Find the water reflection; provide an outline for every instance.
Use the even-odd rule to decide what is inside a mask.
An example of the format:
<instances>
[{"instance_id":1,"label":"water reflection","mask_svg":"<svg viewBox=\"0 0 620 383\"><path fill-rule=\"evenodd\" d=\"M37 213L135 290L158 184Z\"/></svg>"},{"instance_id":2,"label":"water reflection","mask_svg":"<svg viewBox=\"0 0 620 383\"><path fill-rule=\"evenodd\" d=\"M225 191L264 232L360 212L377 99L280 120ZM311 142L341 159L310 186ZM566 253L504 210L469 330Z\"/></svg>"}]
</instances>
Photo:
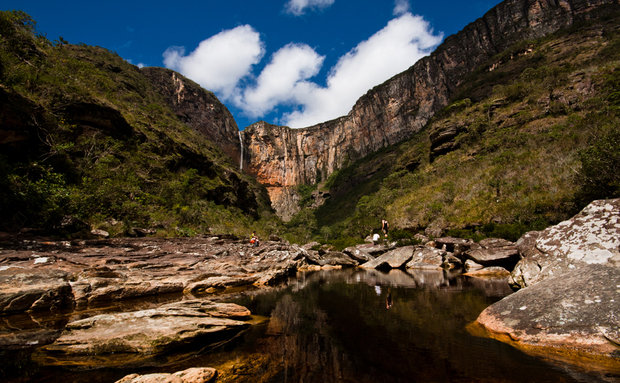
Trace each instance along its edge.
<instances>
[{"instance_id":1,"label":"water reflection","mask_svg":"<svg viewBox=\"0 0 620 383\"><path fill-rule=\"evenodd\" d=\"M267 321L252 327L241 336L217 349L202 353L197 350L180 350L187 355L192 355L176 362L130 370L99 369L95 375L92 371L64 370L60 367L35 367L40 371L30 372L31 381L111 382L129 373L171 372L198 366L216 367L219 372L217 382L476 382L484 381L519 382L529 381L546 382L577 382L569 373L535 358L530 357L503 343L469 335L464 328L487 306L511 292L505 280L479 280L438 271L422 271L410 273L395 269L388 273L353 269L340 271L302 273L282 287L267 291L253 291L231 296L229 300L247 306L254 314L269 317Z\"/></svg>"},{"instance_id":2,"label":"water reflection","mask_svg":"<svg viewBox=\"0 0 620 383\"><path fill-rule=\"evenodd\" d=\"M529 357L510 347L495 341L470 336L465 330L465 325L474 320L485 307L510 291L505 280L488 281L482 284L464 277L454 278L442 272L427 271L411 274L398 270L387 273L353 270L305 275L280 292L259 296L239 298L238 303L248 305L254 312L271 317L263 338L250 350L237 349L238 355L248 352L247 359L258 354L263 359L261 382L341 382L345 381L368 382L412 382L493 381L518 382L535 380L544 382L573 381L570 377L539 360ZM252 381L258 376L246 377L224 372L220 377L225 381ZM279 361L278 368L268 361Z\"/></svg>"}]
</instances>

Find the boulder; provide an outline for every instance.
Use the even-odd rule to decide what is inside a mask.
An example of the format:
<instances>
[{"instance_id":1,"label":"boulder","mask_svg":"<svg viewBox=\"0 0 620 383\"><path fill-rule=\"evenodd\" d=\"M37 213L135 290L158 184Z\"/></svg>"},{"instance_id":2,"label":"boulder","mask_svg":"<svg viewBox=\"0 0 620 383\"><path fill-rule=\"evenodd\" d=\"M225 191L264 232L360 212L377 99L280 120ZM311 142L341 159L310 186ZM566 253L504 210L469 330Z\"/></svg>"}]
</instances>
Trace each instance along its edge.
<instances>
[{"instance_id":1,"label":"boulder","mask_svg":"<svg viewBox=\"0 0 620 383\"><path fill-rule=\"evenodd\" d=\"M173 373L158 373L142 375L136 374L127 375L114 383L194 383L208 383L213 381L217 375L217 371L213 368L195 367L193 368L189 368L185 370Z\"/></svg>"},{"instance_id":2,"label":"boulder","mask_svg":"<svg viewBox=\"0 0 620 383\"><path fill-rule=\"evenodd\" d=\"M364 262L366 257L368 260L373 259L382 254L394 249L395 247L391 245L387 246L383 244L375 244L369 243L367 244L362 244L351 247L345 248L343 252L353 258L361 262Z\"/></svg>"},{"instance_id":3,"label":"boulder","mask_svg":"<svg viewBox=\"0 0 620 383\"><path fill-rule=\"evenodd\" d=\"M69 281L70 274L62 270L39 268L24 269L17 267L10 267L0 270L0 314L17 313L27 311L53 310L71 307L74 303L73 293Z\"/></svg>"},{"instance_id":4,"label":"boulder","mask_svg":"<svg viewBox=\"0 0 620 383\"><path fill-rule=\"evenodd\" d=\"M390 251L370 261L360 265L360 267L368 269L373 269L384 268L388 269L401 268L406 265L413 256L414 246L405 246Z\"/></svg>"},{"instance_id":5,"label":"boulder","mask_svg":"<svg viewBox=\"0 0 620 383\"><path fill-rule=\"evenodd\" d=\"M617 356L620 337L618 331L620 327L618 289L620 278L620 269L599 264L586 264L578 269L548 278L513 294L490 306L481 313L476 322L485 330L484 335L492 337L511 344L527 352L551 358L556 358L569 363L584 365L589 369L593 369L597 366L620 373L620 364Z\"/></svg>"},{"instance_id":6,"label":"boulder","mask_svg":"<svg viewBox=\"0 0 620 383\"><path fill-rule=\"evenodd\" d=\"M470 249L474 245L473 241L465 239L452 237L444 237L440 238L437 238L434 240L436 248L444 250L458 256L462 253Z\"/></svg>"},{"instance_id":7,"label":"boulder","mask_svg":"<svg viewBox=\"0 0 620 383\"><path fill-rule=\"evenodd\" d=\"M620 256L620 199L594 201L573 218L550 227L540 232L532 232L525 235L516 243L523 258L517 264L511 275L511 283L518 287L525 287L539 282L549 277L589 264L603 264L613 267L618 267L618 260Z\"/></svg>"},{"instance_id":8,"label":"boulder","mask_svg":"<svg viewBox=\"0 0 620 383\"><path fill-rule=\"evenodd\" d=\"M249 326L245 321L250 318L250 312L244 307L230 303L216 303L209 301L190 300L171 303L152 309L128 312L98 315L68 323L59 338L53 343L42 348L43 353L65 365L75 364L86 365L92 363L98 366L131 364L165 352L173 348L195 344L201 347L230 338Z\"/></svg>"},{"instance_id":9,"label":"boulder","mask_svg":"<svg viewBox=\"0 0 620 383\"><path fill-rule=\"evenodd\" d=\"M440 270L443 268L444 257L446 256L446 252L442 250L432 248L424 247L416 247L413 252L413 257L406 265L407 268L415 269L419 269Z\"/></svg>"},{"instance_id":10,"label":"boulder","mask_svg":"<svg viewBox=\"0 0 620 383\"><path fill-rule=\"evenodd\" d=\"M334 251L330 251L320 256L319 262L318 264L322 266L328 265L333 266L346 266L350 267L358 265L358 261L350 257L342 252Z\"/></svg>"},{"instance_id":11,"label":"boulder","mask_svg":"<svg viewBox=\"0 0 620 383\"><path fill-rule=\"evenodd\" d=\"M520 258L517 246L513 243L504 239L494 238L488 238L479 242L477 246L471 248L465 252L465 256L479 264L485 266L500 266L512 270Z\"/></svg>"},{"instance_id":12,"label":"boulder","mask_svg":"<svg viewBox=\"0 0 620 383\"><path fill-rule=\"evenodd\" d=\"M106 231L101 229L92 229L90 232L92 236L103 238L109 238L110 234Z\"/></svg>"}]
</instances>

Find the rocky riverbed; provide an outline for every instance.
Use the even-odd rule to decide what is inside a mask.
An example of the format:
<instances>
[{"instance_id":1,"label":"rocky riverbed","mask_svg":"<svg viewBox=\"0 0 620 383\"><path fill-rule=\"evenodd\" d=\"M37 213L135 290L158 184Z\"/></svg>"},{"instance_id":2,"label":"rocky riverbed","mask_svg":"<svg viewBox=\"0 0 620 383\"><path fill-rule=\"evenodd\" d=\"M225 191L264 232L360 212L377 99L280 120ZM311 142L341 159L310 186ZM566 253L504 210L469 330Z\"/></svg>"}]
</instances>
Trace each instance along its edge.
<instances>
[{"instance_id":1,"label":"rocky riverbed","mask_svg":"<svg viewBox=\"0 0 620 383\"><path fill-rule=\"evenodd\" d=\"M137 366L191 344L199 344L201 348L215 347L232 339L249 326L263 320L242 306L222 302L227 293L243 290L271 288L299 271L351 267L382 271L390 269L450 270L481 278L509 278L520 291L487 308L470 328L473 333L505 341L527 352L605 371L617 376L620 372L618 289L620 285L620 200L595 202L574 218L541 232L528 233L516 243L498 239L487 239L478 243L458 238L421 239L421 245L398 247L394 243L366 244L339 251L316 250L316 244L300 246L280 241L264 241L258 248L232 236L219 236L167 239L155 238L123 238L96 240L53 241L40 238L5 238L0 246L0 311L5 325L0 325L0 348L7 350L35 349L34 358L44 365L106 366ZM203 374L215 380L216 373Z\"/></svg>"}]
</instances>

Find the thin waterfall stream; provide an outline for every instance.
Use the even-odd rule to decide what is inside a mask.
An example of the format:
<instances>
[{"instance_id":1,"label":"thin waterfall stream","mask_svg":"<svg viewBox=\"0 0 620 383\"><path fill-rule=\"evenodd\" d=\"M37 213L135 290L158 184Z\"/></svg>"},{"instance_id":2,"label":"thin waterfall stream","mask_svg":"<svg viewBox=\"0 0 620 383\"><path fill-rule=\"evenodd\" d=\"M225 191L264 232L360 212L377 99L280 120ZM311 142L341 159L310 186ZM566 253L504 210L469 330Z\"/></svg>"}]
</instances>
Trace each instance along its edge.
<instances>
[{"instance_id":1,"label":"thin waterfall stream","mask_svg":"<svg viewBox=\"0 0 620 383\"><path fill-rule=\"evenodd\" d=\"M238 133L240 145L240 161L239 168L241 172L243 169L243 162L244 148L243 144L242 135L241 131L239 129Z\"/></svg>"}]
</instances>

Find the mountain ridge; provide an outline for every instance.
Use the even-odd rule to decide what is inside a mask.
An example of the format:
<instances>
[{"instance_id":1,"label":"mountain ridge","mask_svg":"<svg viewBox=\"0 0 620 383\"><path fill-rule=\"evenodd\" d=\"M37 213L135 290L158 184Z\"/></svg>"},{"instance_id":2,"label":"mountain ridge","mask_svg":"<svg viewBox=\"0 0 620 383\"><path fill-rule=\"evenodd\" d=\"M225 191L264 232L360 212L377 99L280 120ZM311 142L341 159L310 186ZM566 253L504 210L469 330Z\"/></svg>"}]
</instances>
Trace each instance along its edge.
<instances>
[{"instance_id":1,"label":"mountain ridge","mask_svg":"<svg viewBox=\"0 0 620 383\"><path fill-rule=\"evenodd\" d=\"M606 7L617 7L618 2L614 0L571 0L551 1L509 0L501 3L454 35L450 36L429 56L423 58L406 71L373 88L358 100L348 115L306 128L294 129L262 123L252 124L243 131L243 138L245 147L244 168L268 188L273 206L281 217L288 219L298 210L296 186L303 184L314 184L325 179L336 170L379 149L402 141L423 128L432 115L447 105L463 78L492 57L517 42L542 36L605 12ZM268 152L270 161L265 161Z\"/></svg>"}]
</instances>

